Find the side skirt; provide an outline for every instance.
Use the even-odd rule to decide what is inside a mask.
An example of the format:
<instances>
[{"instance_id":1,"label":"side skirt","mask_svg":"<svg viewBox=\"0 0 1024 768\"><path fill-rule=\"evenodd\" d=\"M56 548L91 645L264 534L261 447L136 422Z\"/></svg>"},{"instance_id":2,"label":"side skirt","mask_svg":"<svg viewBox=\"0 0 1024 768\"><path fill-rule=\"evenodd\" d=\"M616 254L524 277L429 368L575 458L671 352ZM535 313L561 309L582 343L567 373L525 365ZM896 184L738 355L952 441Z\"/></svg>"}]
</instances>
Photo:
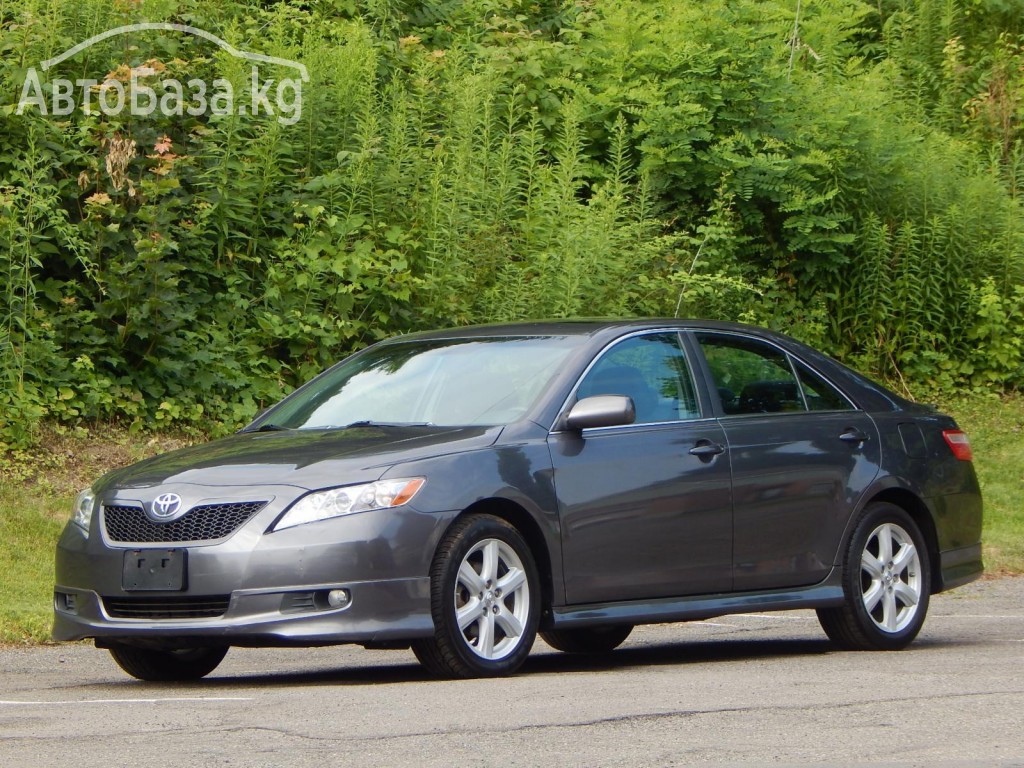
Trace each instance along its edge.
<instances>
[{"instance_id":1,"label":"side skirt","mask_svg":"<svg viewBox=\"0 0 1024 768\"><path fill-rule=\"evenodd\" d=\"M839 569L834 569L828 578L817 585L792 589L730 594L705 595L674 598L663 598L647 601L635 601L554 607L547 619L545 628L564 629L613 624L644 624L708 619L729 614L830 607L836 607L845 603L843 589L839 581L841 574Z\"/></svg>"}]
</instances>

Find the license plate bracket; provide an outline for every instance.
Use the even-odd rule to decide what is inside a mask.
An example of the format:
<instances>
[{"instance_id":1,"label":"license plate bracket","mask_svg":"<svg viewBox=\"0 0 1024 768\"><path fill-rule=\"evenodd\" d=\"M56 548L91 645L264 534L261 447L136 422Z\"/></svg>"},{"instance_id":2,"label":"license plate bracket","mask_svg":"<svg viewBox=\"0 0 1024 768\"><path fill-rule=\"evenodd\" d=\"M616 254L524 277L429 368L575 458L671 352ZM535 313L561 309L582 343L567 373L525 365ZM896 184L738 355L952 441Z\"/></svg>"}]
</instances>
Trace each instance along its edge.
<instances>
[{"instance_id":1,"label":"license plate bracket","mask_svg":"<svg viewBox=\"0 0 1024 768\"><path fill-rule=\"evenodd\" d=\"M186 573L187 549L137 549L124 552L122 586L125 592L140 591L183 591L187 585Z\"/></svg>"}]
</instances>

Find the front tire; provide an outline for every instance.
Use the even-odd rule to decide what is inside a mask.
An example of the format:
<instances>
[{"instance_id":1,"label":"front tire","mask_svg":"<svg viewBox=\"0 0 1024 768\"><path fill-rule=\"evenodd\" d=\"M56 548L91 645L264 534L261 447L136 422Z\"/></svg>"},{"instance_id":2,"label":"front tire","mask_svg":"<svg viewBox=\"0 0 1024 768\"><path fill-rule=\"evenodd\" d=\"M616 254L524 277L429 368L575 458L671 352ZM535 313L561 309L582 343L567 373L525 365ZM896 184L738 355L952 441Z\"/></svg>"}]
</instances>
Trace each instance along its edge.
<instances>
[{"instance_id":1,"label":"front tire","mask_svg":"<svg viewBox=\"0 0 1024 768\"><path fill-rule=\"evenodd\" d=\"M220 647L160 650L124 645L116 645L108 649L114 660L128 674L141 680L156 682L174 682L193 681L203 678L215 669L227 654L228 647Z\"/></svg>"},{"instance_id":2,"label":"front tire","mask_svg":"<svg viewBox=\"0 0 1024 768\"><path fill-rule=\"evenodd\" d=\"M913 642L924 622L930 598L930 567L927 546L918 526L906 511L893 504L881 502L869 505L865 510L850 541L844 561L843 583L846 602L842 607L817 610L818 618L827 635L839 647L849 650L900 650Z\"/></svg>"},{"instance_id":3,"label":"front tire","mask_svg":"<svg viewBox=\"0 0 1024 768\"><path fill-rule=\"evenodd\" d=\"M417 658L430 671L437 676L466 678L508 675L517 670L526 659L535 640L540 610L540 581L531 551L519 532L504 520L488 515L472 515L455 521L438 549L431 570L431 606L435 632L432 638L414 641L412 648Z\"/></svg>"}]
</instances>

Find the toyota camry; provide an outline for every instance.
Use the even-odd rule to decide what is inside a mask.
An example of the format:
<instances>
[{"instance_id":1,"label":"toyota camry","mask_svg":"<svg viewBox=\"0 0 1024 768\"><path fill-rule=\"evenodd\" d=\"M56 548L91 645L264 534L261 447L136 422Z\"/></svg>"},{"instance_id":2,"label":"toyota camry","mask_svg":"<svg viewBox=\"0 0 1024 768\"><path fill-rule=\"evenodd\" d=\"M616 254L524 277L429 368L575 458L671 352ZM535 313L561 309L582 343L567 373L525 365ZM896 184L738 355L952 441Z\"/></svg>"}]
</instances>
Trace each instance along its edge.
<instances>
[{"instance_id":1,"label":"toyota camry","mask_svg":"<svg viewBox=\"0 0 1024 768\"><path fill-rule=\"evenodd\" d=\"M910 644L924 623L930 597L981 575L982 505L967 437L949 415L912 403L792 338L746 325L700 321L525 322L394 337L350 356L301 387L236 434L110 472L81 493L57 547L54 638L60 640L92 639L128 673L144 680L195 680L213 671L231 646L311 646L343 644L410 649L429 670L444 677L476 677L509 674L523 664L538 634L554 648L571 653L610 653L638 624L698 620L738 612L813 608L832 643L846 650L896 650Z\"/></svg>"}]
</instances>

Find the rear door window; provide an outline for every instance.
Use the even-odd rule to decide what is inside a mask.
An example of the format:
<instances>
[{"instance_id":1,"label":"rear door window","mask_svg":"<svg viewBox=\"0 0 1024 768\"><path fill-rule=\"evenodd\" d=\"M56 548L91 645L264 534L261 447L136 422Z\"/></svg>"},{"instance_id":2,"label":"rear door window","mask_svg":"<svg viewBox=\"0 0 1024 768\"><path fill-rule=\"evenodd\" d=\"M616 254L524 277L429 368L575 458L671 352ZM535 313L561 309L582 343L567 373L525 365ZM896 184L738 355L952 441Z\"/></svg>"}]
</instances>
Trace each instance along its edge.
<instances>
[{"instance_id":1,"label":"rear door window","mask_svg":"<svg viewBox=\"0 0 1024 768\"><path fill-rule=\"evenodd\" d=\"M696 337L703 352L712 377L712 384L720 399L724 413L730 415L794 412L802 412L807 410L798 380L786 354L777 348L754 339L733 335L698 333Z\"/></svg>"},{"instance_id":2,"label":"rear door window","mask_svg":"<svg viewBox=\"0 0 1024 768\"><path fill-rule=\"evenodd\" d=\"M719 396L723 411L727 415L799 412L848 411L857 409L840 391L808 366L777 347L759 340L737 335L710 333L695 333L696 338L704 355L712 379L711 384Z\"/></svg>"}]
</instances>

